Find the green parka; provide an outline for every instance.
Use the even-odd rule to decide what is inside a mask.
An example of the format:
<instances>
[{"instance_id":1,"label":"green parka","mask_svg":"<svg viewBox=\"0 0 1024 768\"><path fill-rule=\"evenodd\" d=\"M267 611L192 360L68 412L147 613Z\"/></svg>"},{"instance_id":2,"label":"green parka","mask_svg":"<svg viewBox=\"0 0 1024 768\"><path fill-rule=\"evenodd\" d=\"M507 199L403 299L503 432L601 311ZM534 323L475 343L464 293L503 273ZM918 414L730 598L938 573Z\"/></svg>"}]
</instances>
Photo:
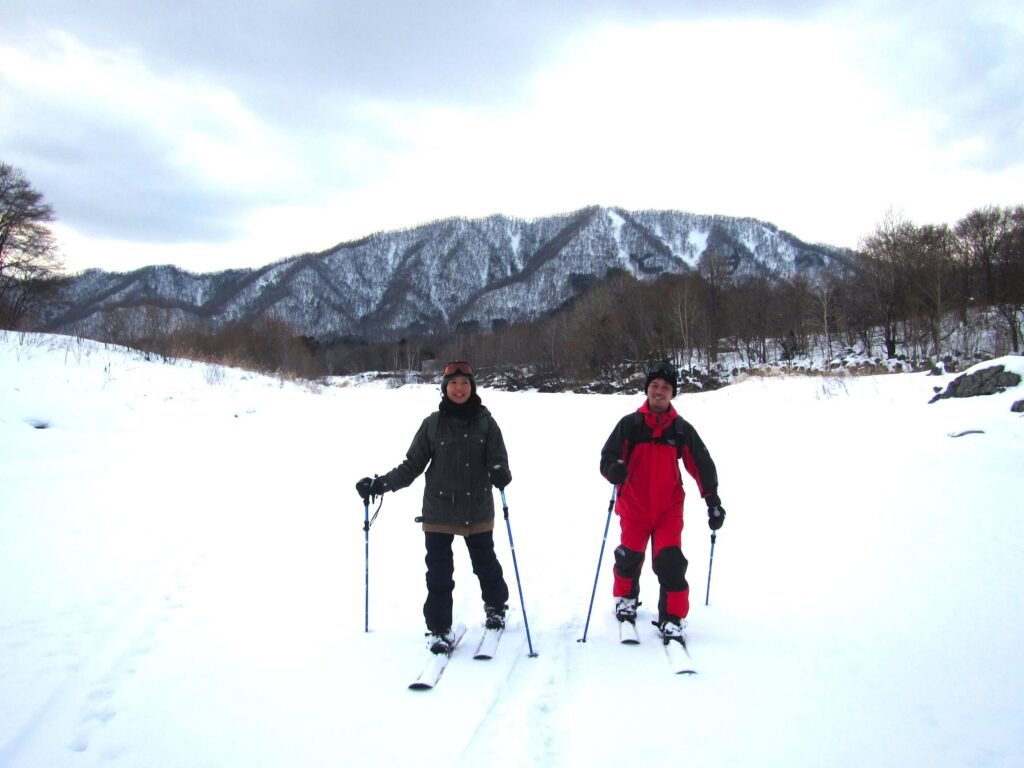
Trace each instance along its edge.
<instances>
[{"instance_id":1,"label":"green parka","mask_svg":"<svg viewBox=\"0 0 1024 768\"><path fill-rule=\"evenodd\" d=\"M381 478L389 490L397 490L408 486L426 469L422 514L423 530L464 536L494 529L494 502L489 470L498 464L508 468L508 456L500 428L486 407L481 405L466 419L441 410L423 420L407 452L405 460Z\"/></svg>"}]
</instances>

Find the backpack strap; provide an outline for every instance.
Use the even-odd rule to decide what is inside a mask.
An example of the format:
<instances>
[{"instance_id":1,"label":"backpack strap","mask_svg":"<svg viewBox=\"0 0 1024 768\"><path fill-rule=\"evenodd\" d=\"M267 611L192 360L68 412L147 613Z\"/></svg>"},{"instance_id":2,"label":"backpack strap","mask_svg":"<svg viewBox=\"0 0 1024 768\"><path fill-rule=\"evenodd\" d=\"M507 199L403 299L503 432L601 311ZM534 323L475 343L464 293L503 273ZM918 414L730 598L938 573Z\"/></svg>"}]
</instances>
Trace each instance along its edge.
<instances>
[{"instance_id":1,"label":"backpack strap","mask_svg":"<svg viewBox=\"0 0 1024 768\"><path fill-rule=\"evenodd\" d=\"M627 447L624 462L628 465L633 451L638 441L641 430L643 426L643 415L638 412L629 415L629 420L624 431L624 436Z\"/></svg>"},{"instance_id":2,"label":"backpack strap","mask_svg":"<svg viewBox=\"0 0 1024 768\"><path fill-rule=\"evenodd\" d=\"M430 448L431 455L433 456L438 428L440 413L439 411L435 411L427 418L427 431L428 441Z\"/></svg>"}]
</instances>

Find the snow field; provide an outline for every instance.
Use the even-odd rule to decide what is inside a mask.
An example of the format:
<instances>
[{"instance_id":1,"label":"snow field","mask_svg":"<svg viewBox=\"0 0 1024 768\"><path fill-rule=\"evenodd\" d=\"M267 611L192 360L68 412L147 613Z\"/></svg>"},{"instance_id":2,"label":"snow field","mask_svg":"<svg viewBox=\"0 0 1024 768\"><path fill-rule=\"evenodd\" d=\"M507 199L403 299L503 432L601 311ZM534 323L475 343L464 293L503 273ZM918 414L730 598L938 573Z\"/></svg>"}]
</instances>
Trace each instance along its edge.
<instances>
[{"instance_id":1,"label":"snow field","mask_svg":"<svg viewBox=\"0 0 1024 768\"><path fill-rule=\"evenodd\" d=\"M952 377L753 378L717 392L677 397L676 408L699 429L718 465L727 520L716 545L709 606L704 606L710 542L705 513L689 479L684 545L691 588L690 643L699 675L672 676L650 626L658 585L645 565L638 648L618 645L609 594L618 521L612 516L587 643L580 644L612 488L597 473L599 449L618 418L641 404L641 397L481 392L504 432L514 478L506 493L535 658L528 651L504 520L494 530L498 553L512 590L510 624L493 662L470 659L484 614L464 548L456 541L456 617L471 628L435 691L407 691L422 661L423 552L417 516L423 481L387 497L369 536L369 633L364 633L364 509L352 486L360 476L387 471L401 460L418 424L439 402L435 387L311 386L188 363L164 364L84 341L0 335L0 766L380 766L462 761L493 765L598 765L677 758L689 766L1015 766L1024 761L1018 714L1024 710L1024 664L1016 647L1024 616L1019 588L1024 432L1009 406L1022 392L926 404Z\"/></svg>"}]
</instances>

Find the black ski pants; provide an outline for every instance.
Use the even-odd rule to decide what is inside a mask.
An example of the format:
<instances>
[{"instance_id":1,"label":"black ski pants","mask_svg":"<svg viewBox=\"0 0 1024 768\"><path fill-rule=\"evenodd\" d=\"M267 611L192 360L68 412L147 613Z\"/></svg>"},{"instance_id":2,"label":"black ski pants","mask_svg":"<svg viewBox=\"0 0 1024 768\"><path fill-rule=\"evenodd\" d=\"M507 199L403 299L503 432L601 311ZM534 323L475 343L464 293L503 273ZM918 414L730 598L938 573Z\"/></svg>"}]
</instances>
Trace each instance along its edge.
<instances>
[{"instance_id":1,"label":"black ski pants","mask_svg":"<svg viewBox=\"0 0 1024 768\"><path fill-rule=\"evenodd\" d=\"M445 633L452 625L454 579L453 534L425 532L427 597L423 609L428 631L437 634ZM485 605L505 605L509 596L509 590L503 576L503 571L494 549L493 530L464 537L474 573L479 580L481 596Z\"/></svg>"}]
</instances>

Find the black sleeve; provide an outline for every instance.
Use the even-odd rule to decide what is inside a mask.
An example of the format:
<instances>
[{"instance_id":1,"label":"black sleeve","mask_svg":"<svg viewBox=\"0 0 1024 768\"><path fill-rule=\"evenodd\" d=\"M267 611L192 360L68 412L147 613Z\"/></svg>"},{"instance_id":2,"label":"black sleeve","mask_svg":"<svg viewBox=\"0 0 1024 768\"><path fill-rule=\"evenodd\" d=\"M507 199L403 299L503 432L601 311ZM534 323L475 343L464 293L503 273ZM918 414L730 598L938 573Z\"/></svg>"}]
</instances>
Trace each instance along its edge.
<instances>
[{"instance_id":1,"label":"black sleeve","mask_svg":"<svg viewBox=\"0 0 1024 768\"><path fill-rule=\"evenodd\" d=\"M717 493L718 483L717 469L707 448L694 427L689 423L680 417L677 426L677 432L680 436L680 456L689 474L694 478L697 483L702 497Z\"/></svg>"},{"instance_id":2,"label":"black sleeve","mask_svg":"<svg viewBox=\"0 0 1024 768\"><path fill-rule=\"evenodd\" d=\"M606 441L601 451L600 472L605 478L610 467L620 459L624 459L628 448L628 444L632 431L629 424L634 414L629 414L619 421Z\"/></svg>"},{"instance_id":3,"label":"black sleeve","mask_svg":"<svg viewBox=\"0 0 1024 768\"><path fill-rule=\"evenodd\" d=\"M414 437L403 462L382 477L388 489L394 491L409 486L426 468L432 457L432 448L428 431L428 424L430 417L423 421Z\"/></svg>"}]
</instances>

